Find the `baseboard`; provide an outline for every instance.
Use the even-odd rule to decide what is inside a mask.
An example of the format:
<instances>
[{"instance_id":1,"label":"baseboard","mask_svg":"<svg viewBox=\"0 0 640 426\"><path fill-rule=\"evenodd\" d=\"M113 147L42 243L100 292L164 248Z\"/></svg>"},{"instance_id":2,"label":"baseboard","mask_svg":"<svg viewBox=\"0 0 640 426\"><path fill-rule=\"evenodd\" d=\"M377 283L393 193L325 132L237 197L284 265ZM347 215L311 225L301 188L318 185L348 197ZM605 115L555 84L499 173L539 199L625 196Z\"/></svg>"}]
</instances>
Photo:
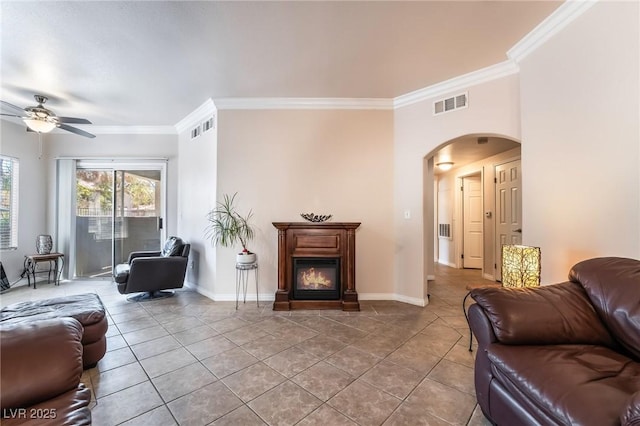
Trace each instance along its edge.
<instances>
[{"instance_id":1,"label":"baseboard","mask_svg":"<svg viewBox=\"0 0 640 426\"><path fill-rule=\"evenodd\" d=\"M214 294L213 301L229 301L236 302L236 297L235 292L234 294ZM275 300L275 294L268 293L270 294L259 294L259 302L271 302ZM256 294L247 294L246 300L247 302L252 301L256 301ZM244 297L240 296L240 300L242 301Z\"/></svg>"},{"instance_id":2,"label":"baseboard","mask_svg":"<svg viewBox=\"0 0 640 426\"><path fill-rule=\"evenodd\" d=\"M434 281L436 279L435 275L427 275L427 281Z\"/></svg>"},{"instance_id":3,"label":"baseboard","mask_svg":"<svg viewBox=\"0 0 640 426\"><path fill-rule=\"evenodd\" d=\"M443 260L438 260L439 265L440 264L454 268L457 268L457 265L455 263L451 263Z\"/></svg>"},{"instance_id":4,"label":"baseboard","mask_svg":"<svg viewBox=\"0 0 640 426\"><path fill-rule=\"evenodd\" d=\"M495 276L491 274L483 273L483 278L487 280L494 281L495 281Z\"/></svg>"},{"instance_id":5,"label":"baseboard","mask_svg":"<svg viewBox=\"0 0 640 426\"><path fill-rule=\"evenodd\" d=\"M427 305L428 301L424 299L409 297L394 293L358 293L358 300L384 300L397 301L423 307ZM185 287L195 291L214 301L229 301L234 302L236 301L236 297L235 293L231 294L221 294L213 293L190 282L185 282ZM268 293L266 294L259 294L259 302L273 302L275 299L275 293ZM251 301L252 302L256 301L256 294L247 294L247 302Z\"/></svg>"},{"instance_id":6,"label":"baseboard","mask_svg":"<svg viewBox=\"0 0 640 426\"><path fill-rule=\"evenodd\" d=\"M384 300L397 301L414 305L424 307L427 303L424 299L409 297L401 295L394 293L358 293L358 299L363 301L368 300Z\"/></svg>"},{"instance_id":7,"label":"baseboard","mask_svg":"<svg viewBox=\"0 0 640 426\"><path fill-rule=\"evenodd\" d=\"M216 301L229 301L236 302L236 297L235 293L231 294L222 294L214 293L208 290L204 289L193 283L185 281L184 286L190 289L199 293L215 302ZM259 294L259 302L271 302L275 300L275 293L268 293L266 294ZM256 294L247 294L246 300L254 302L256 301Z\"/></svg>"}]
</instances>

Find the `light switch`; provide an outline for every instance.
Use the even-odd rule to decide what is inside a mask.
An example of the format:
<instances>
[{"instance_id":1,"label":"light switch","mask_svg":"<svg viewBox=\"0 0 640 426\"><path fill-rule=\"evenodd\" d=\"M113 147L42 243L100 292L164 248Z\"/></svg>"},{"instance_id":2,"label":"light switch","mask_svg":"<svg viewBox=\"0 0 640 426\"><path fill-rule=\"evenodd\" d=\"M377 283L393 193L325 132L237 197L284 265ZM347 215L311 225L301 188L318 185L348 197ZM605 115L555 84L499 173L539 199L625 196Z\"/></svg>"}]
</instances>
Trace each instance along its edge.
<instances>
[{"instance_id":1,"label":"light switch","mask_svg":"<svg viewBox=\"0 0 640 426\"><path fill-rule=\"evenodd\" d=\"M404 213L404 217L405 219L409 219L411 218L411 214L410 210L405 210Z\"/></svg>"}]
</instances>

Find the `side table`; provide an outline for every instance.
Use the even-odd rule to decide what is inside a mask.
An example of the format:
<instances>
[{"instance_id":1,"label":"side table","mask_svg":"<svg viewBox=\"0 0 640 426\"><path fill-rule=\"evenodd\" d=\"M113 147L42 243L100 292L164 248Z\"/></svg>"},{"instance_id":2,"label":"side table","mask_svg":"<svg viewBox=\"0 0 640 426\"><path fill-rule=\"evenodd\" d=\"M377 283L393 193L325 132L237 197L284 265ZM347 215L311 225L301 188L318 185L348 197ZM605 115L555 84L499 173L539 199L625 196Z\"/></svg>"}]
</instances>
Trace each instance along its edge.
<instances>
[{"instance_id":1,"label":"side table","mask_svg":"<svg viewBox=\"0 0 640 426\"><path fill-rule=\"evenodd\" d=\"M241 287L243 292L243 303L246 303L246 298L249 276L251 270L255 271L254 277L256 289L256 301L258 308L259 306L258 279L258 262L252 263L236 263L236 311L238 308L239 299Z\"/></svg>"},{"instance_id":2,"label":"side table","mask_svg":"<svg viewBox=\"0 0 640 426\"><path fill-rule=\"evenodd\" d=\"M490 287L502 287L499 283L486 282L488 283L482 283L468 284L466 287L467 293L463 299L462 306L463 312L469 328L470 337L469 340L469 351L472 352L472 348L473 336L467 312L466 305L467 300L470 295L472 290L479 288Z\"/></svg>"},{"instance_id":3,"label":"side table","mask_svg":"<svg viewBox=\"0 0 640 426\"><path fill-rule=\"evenodd\" d=\"M31 286L31 278L33 278L34 289L36 289L36 274L46 272L48 273L47 282L51 282L51 275L53 272L54 285L60 285L60 279L64 265L64 254L56 252L47 254L37 254L25 255L24 267L28 280L28 285ZM49 269L40 271L37 270L37 263L48 262L49 264Z\"/></svg>"}]
</instances>

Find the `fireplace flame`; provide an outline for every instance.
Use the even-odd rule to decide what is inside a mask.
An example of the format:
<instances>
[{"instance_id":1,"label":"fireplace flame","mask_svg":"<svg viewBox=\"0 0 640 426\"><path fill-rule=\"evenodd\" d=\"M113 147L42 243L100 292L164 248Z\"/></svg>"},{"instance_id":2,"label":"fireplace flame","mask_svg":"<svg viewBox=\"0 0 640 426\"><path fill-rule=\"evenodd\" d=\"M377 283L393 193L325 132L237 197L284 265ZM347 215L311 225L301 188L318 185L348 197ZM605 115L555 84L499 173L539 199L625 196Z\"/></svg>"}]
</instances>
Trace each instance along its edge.
<instances>
[{"instance_id":1,"label":"fireplace flame","mask_svg":"<svg viewBox=\"0 0 640 426\"><path fill-rule=\"evenodd\" d=\"M330 279L325 276L322 272L316 272L314 268L310 268L306 271L302 271L302 283L304 288L323 289L327 288L330 289L333 287Z\"/></svg>"}]
</instances>

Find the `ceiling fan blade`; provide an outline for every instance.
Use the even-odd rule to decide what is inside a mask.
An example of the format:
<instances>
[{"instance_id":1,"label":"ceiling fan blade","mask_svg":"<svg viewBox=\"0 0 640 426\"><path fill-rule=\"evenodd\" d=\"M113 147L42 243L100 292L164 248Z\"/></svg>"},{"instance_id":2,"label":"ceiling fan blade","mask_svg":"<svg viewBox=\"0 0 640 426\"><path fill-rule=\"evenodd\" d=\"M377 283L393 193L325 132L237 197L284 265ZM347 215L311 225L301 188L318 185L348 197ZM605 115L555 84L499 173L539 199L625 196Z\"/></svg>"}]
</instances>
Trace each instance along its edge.
<instances>
[{"instance_id":1,"label":"ceiling fan blade","mask_svg":"<svg viewBox=\"0 0 640 426\"><path fill-rule=\"evenodd\" d=\"M76 134L90 138L95 138L95 135L75 127L69 126L65 124L61 123L58 123L57 126L59 128Z\"/></svg>"},{"instance_id":2,"label":"ceiling fan blade","mask_svg":"<svg viewBox=\"0 0 640 426\"><path fill-rule=\"evenodd\" d=\"M67 117L57 117L57 118L60 123L81 124L92 124L92 122L86 119L81 118Z\"/></svg>"},{"instance_id":3,"label":"ceiling fan blade","mask_svg":"<svg viewBox=\"0 0 640 426\"><path fill-rule=\"evenodd\" d=\"M18 118L26 118L24 117L12 114L10 114L0 113L0 116L6 116Z\"/></svg>"},{"instance_id":4,"label":"ceiling fan blade","mask_svg":"<svg viewBox=\"0 0 640 426\"><path fill-rule=\"evenodd\" d=\"M2 107L13 109L20 112L20 113L24 113L24 109L7 102L3 101L0 100Z\"/></svg>"}]
</instances>

